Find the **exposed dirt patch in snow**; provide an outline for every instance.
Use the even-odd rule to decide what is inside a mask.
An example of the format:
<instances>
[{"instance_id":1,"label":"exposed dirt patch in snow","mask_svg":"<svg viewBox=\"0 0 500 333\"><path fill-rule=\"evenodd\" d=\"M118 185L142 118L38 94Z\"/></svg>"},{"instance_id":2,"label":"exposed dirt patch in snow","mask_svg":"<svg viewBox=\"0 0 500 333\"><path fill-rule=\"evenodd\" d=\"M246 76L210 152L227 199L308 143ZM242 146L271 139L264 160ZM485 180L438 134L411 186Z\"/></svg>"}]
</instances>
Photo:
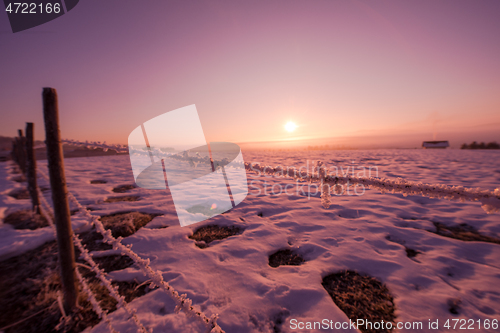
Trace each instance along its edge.
<instances>
[{"instance_id":1,"label":"exposed dirt patch in snow","mask_svg":"<svg viewBox=\"0 0 500 333\"><path fill-rule=\"evenodd\" d=\"M30 199L29 193L27 189L28 188L18 188L13 190L7 195L19 200L26 199Z\"/></svg>"},{"instance_id":2,"label":"exposed dirt patch in snow","mask_svg":"<svg viewBox=\"0 0 500 333\"><path fill-rule=\"evenodd\" d=\"M86 232L79 235L83 245L91 252L94 251L103 251L112 249L111 245L104 242L103 240L103 236L94 230L95 231Z\"/></svg>"},{"instance_id":3,"label":"exposed dirt patch in snow","mask_svg":"<svg viewBox=\"0 0 500 333\"><path fill-rule=\"evenodd\" d=\"M198 228L189 238L197 241L196 246L202 249L208 247L208 244L216 240L221 240L229 237L235 235L240 234L244 231L242 228L235 226L228 226L209 225Z\"/></svg>"},{"instance_id":4,"label":"exposed dirt patch in snow","mask_svg":"<svg viewBox=\"0 0 500 333\"><path fill-rule=\"evenodd\" d=\"M105 180L101 180L97 179L99 180L92 180L91 179L90 184L105 184L108 182Z\"/></svg>"},{"instance_id":5,"label":"exposed dirt patch in snow","mask_svg":"<svg viewBox=\"0 0 500 333\"><path fill-rule=\"evenodd\" d=\"M127 256L119 255L110 255L112 256L97 257L93 258L98 265L103 268L106 273L117 270L121 270L126 268L132 266L133 262L134 261Z\"/></svg>"},{"instance_id":6,"label":"exposed dirt patch in snow","mask_svg":"<svg viewBox=\"0 0 500 333\"><path fill-rule=\"evenodd\" d=\"M10 224L16 229L27 229L34 230L40 228L45 227L49 225L47 220L43 216L36 214L29 210L20 210L10 214L4 219L4 223Z\"/></svg>"},{"instance_id":7,"label":"exposed dirt patch in snow","mask_svg":"<svg viewBox=\"0 0 500 333\"><path fill-rule=\"evenodd\" d=\"M422 252L420 252L416 250L406 247L405 248L406 253L409 258L413 258L417 256L417 255Z\"/></svg>"},{"instance_id":8,"label":"exposed dirt patch in snow","mask_svg":"<svg viewBox=\"0 0 500 333\"><path fill-rule=\"evenodd\" d=\"M293 265L295 266L300 265L306 261L299 255L288 249L284 249L286 250L280 250L276 252L269 256L269 265L272 267L278 267L282 265Z\"/></svg>"},{"instance_id":9,"label":"exposed dirt patch in snow","mask_svg":"<svg viewBox=\"0 0 500 333\"><path fill-rule=\"evenodd\" d=\"M138 201L140 198L140 196L121 196L119 197L110 197L103 201L107 203L124 202L131 202Z\"/></svg>"},{"instance_id":10,"label":"exposed dirt patch in snow","mask_svg":"<svg viewBox=\"0 0 500 333\"><path fill-rule=\"evenodd\" d=\"M113 237L127 237L131 235L151 221L155 217L160 215L158 214L151 214L136 212L125 212L104 216L100 218L105 228L111 230Z\"/></svg>"},{"instance_id":11,"label":"exposed dirt patch in snow","mask_svg":"<svg viewBox=\"0 0 500 333\"><path fill-rule=\"evenodd\" d=\"M436 232L435 233L441 236L452 238L464 241L473 241L486 242L491 243L500 244L500 239L488 236L482 235L472 226L466 224L462 224L455 226L447 226L441 223L437 222L433 222L436 228Z\"/></svg>"},{"instance_id":12,"label":"exposed dirt patch in snow","mask_svg":"<svg viewBox=\"0 0 500 333\"><path fill-rule=\"evenodd\" d=\"M118 193L124 193L132 189L136 188L136 186L134 185L128 184L130 185L121 185L116 187L112 189L113 192Z\"/></svg>"},{"instance_id":13,"label":"exposed dirt patch in snow","mask_svg":"<svg viewBox=\"0 0 500 333\"><path fill-rule=\"evenodd\" d=\"M337 306L353 321L359 319L363 319L372 323L384 321L385 322L392 322L394 325L395 317L394 310L395 310L393 297L386 286L373 277L361 275L354 271L342 271L324 277L322 284ZM392 332L392 330L382 329L375 330L360 326L359 329L364 333L379 333Z\"/></svg>"}]
</instances>

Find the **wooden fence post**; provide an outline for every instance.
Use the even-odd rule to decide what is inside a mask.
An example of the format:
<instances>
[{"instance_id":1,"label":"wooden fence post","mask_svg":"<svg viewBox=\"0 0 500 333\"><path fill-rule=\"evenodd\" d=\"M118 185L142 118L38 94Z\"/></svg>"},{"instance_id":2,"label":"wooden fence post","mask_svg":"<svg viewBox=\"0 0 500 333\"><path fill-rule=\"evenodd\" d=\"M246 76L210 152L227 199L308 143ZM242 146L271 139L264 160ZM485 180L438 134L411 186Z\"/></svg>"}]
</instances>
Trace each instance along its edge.
<instances>
[{"instance_id":1,"label":"wooden fence post","mask_svg":"<svg viewBox=\"0 0 500 333\"><path fill-rule=\"evenodd\" d=\"M11 157L13 161L17 164L18 164L17 155L17 138L15 137L12 142L12 146Z\"/></svg>"},{"instance_id":2,"label":"wooden fence post","mask_svg":"<svg viewBox=\"0 0 500 333\"><path fill-rule=\"evenodd\" d=\"M54 205L54 215L57 232L57 238L59 254L59 260L61 268L61 277L64 295L64 306L67 312L73 311L76 307L78 294L77 289L75 271L76 267L74 249L72 237L73 237L67 193L67 189L64 171L63 153L59 125L57 93L55 88L43 88L43 107L46 138L47 154L53 205Z\"/></svg>"},{"instance_id":3,"label":"wooden fence post","mask_svg":"<svg viewBox=\"0 0 500 333\"><path fill-rule=\"evenodd\" d=\"M25 139L23 135L23 132L20 128L18 131L19 136L18 143L18 157L19 161L18 163L23 174L26 175L26 158L25 143Z\"/></svg>"},{"instance_id":4,"label":"wooden fence post","mask_svg":"<svg viewBox=\"0 0 500 333\"><path fill-rule=\"evenodd\" d=\"M31 199L34 213L40 214L40 200L38 195L37 186L36 161L34 147L34 123L27 123L26 126L26 174L28 185L28 189Z\"/></svg>"}]
</instances>

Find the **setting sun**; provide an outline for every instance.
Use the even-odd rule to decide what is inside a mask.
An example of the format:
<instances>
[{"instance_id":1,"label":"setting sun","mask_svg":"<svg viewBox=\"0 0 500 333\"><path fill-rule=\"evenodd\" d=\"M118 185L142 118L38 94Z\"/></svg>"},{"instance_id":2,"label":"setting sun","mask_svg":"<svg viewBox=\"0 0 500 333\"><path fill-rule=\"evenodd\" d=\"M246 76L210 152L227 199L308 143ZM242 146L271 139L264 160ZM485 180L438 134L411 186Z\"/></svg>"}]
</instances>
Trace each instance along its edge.
<instances>
[{"instance_id":1,"label":"setting sun","mask_svg":"<svg viewBox=\"0 0 500 333\"><path fill-rule=\"evenodd\" d=\"M284 127L285 127L286 131L291 132L293 132L297 127L297 125L293 122L289 121L291 122L286 123Z\"/></svg>"}]
</instances>

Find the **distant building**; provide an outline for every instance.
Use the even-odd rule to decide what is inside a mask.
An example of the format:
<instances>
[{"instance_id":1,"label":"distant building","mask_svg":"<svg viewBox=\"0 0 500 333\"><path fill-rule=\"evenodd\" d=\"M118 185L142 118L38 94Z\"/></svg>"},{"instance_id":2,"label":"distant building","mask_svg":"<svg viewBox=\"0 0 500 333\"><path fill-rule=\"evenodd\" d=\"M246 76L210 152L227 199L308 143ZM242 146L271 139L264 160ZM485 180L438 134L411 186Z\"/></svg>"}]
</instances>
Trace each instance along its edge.
<instances>
[{"instance_id":1,"label":"distant building","mask_svg":"<svg viewBox=\"0 0 500 333\"><path fill-rule=\"evenodd\" d=\"M424 141L422 145L423 148L426 149L444 149L450 146L448 141Z\"/></svg>"}]
</instances>

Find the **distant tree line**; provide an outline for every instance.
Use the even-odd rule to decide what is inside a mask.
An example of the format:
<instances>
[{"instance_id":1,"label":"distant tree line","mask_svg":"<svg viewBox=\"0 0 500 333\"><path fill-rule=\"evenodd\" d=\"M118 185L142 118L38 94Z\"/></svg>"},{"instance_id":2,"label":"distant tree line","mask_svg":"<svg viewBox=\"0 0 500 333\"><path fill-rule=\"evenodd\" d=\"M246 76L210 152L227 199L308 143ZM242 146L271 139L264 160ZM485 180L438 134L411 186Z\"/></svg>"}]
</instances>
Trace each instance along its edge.
<instances>
[{"instance_id":1,"label":"distant tree line","mask_svg":"<svg viewBox=\"0 0 500 333\"><path fill-rule=\"evenodd\" d=\"M465 142L461 147L461 149L500 149L500 144L499 144L495 142L491 142L486 144L483 142L479 143L479 144L475 141L468 145Z\"/></svg>"}]
</instances>

